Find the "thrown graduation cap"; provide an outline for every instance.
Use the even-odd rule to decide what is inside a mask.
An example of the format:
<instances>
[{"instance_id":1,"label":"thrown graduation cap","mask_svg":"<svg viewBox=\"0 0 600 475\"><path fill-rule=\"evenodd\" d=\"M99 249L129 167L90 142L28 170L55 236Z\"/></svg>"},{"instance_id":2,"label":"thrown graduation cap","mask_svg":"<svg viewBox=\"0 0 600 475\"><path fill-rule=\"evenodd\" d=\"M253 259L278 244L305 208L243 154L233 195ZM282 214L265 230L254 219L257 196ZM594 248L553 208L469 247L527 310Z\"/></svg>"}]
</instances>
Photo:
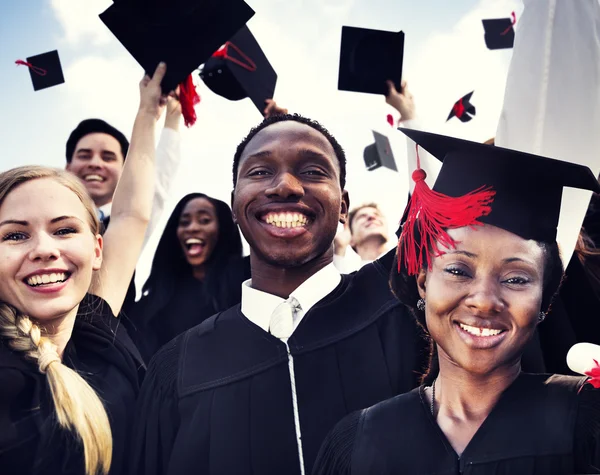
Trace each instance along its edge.
<instances>
[{"instance_id":1,"label":"thrown graduation cap","mask_svg":"<svg viewBox=\"0 0 600 475\"><path fill-rule=\"evenodd\" d=\"M454 223L455 216L462 220L466 204L458 204L458 199L467 200L475 211L479 208L479 215L471 220L471 224L478 222L493 225L525 238L547 243L555 243L564 186L600 192L600 184L590 169L585 166L503 148L415 130L400 129L410 138L443 163L432 190L434 194L442 195L445 206L446 217L445 228L460 227ZM492 193L489 200L482 193ZM486 198L480 202L481 206L477 205L478 198Z\"/></svg>"},{"instance_id":2,"label":"thrown graduation cap","mask_svg":"<svg viewBox=\"0 0 600 475\"><path fill-rule=\"evenodd\" d=\"M151 76L161 60L167 64L167 71L161 85L164 94L174 90L216 50L239 30L254 15L254 11L242 0L209 0L198 2L193 0L179 1L175 4L166 0L150 2L150 8L146 8L144 2L120 0L114 3L100 15L101 19L116 37L144 69Z\"/></svg>"},{"instance_id":3,"label":"thrown graduation cap","mask_svg":"<svg viewBox=\"0 0 600 475\"><path fill-rule=\"evenodd\" d=\"M236 101L249 97L262 115L266 105L265 100L273 98L277 79L277 75L257 41L248 28L244 26L218 50L208 60L201 69L200 76L209 89L215 93L229 100Z\"/></svg>"},{"instance_id":4,"label":"thrown graduation cap","mask_svg":"<svg viewBox=\"0 0 600 475\"><path fill-rule=\"evenodd\" d=\"M342 31L338 83L338 89L347 91L387 95L388 89L386 83L387 79L393 81L397 90L401 92L401 86L404 44L404 33L343 26Z\"/></svg>"},{"instance_id":5,"label":"thrown graduation cap","mask_svg":"<svg viewBox=\"0 0 600 475\"><path fill-rule=\"evenodd\" d=\"M474 105L470 103L474 90L460 99L454 104L450 113L447 119L448 122L452 117L457 117L461 122L465 123L470 121L476 114L476 109Z\"/></svg>"},{"instance_id":6,"label":"thrown graduation cap","mask_svg":"<svg viewBox=\"0 0 600 475\"><path fill-rule=\"evenodd\" d=\"M61 84L65 82L58 52L59 51L56 50L26 58L26 61L21 60L17 60L15 64L28 66L34 91L41 90Z\"/></svg>"},{"instance_id":7,"label":"thrown graduation cap","mask_svg":"<svg viewBox=\"0 0 600 475\"><path fill-rule=\"evenodd\" d=\"M368 170L371 171L381 167L389 168L394 171L397 171L397 169L390 143L388 137L375 131L372 131L376 142L364 148L364 158L365 164Z\"/></svg>"},{"instance_id":8,"label":"thrown graduation cap","mask_svg":"<svg viewBox=\"0 0 600 475\"><path fill-rule=\"evenodd\" d=\"M515 36L514 25L516 22L516 16L513 11L511 18L503 18L482 20L483 26L485 32L484 37L487 48L491 50L504 49L508 49L513 48Z\"/></svg>"}]
</instances>

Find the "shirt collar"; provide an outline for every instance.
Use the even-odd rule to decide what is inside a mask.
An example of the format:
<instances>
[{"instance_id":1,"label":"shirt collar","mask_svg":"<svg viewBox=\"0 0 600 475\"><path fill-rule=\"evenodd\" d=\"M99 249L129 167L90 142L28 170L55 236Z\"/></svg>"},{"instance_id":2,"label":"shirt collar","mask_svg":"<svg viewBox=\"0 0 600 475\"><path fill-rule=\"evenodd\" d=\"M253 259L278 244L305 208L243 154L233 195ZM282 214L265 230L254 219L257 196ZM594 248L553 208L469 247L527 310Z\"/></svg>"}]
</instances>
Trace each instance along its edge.
<instances>
[{"instance_id":1,"label":"shirt collar","mask_svg":"<svg viewBox=\"0 0 600 475\"><path fill-rule=\"evenodd\" d=\"M298 301L301 307L301 315L304 316L312 307L335 289L339 284L341 279L341 275L332 262L310 277L291 293L290 297L295 297ZM241 311L249 320L266 331L269 331L270 318L275 308L286 299L252 288L252 284L251 280L246 280L242 285ZM295 327L299 322L297 320Z\"/></svg>"},{"instance_id":2,"label":"shirt collar","mask_svg":"<svg viewBox=\"0 0 600 475\"><path fill-rule=\"evenodd\" d=\"M98 208L100 210L103 212L105 218L109 216L110 216L112 207L112 202L110 202Z\"/></svg>"}]
</instances>

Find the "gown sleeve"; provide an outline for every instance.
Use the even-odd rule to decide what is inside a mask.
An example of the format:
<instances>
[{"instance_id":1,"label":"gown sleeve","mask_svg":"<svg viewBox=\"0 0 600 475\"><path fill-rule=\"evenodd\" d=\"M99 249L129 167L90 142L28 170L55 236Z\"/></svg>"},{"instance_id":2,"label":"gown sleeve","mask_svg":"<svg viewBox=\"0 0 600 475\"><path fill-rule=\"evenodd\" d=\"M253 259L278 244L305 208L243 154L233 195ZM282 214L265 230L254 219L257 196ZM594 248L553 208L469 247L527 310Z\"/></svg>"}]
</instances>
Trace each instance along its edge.
<instances>
[{"instance_id":1,"label":"gown sleeve","mask_svg":"<svg viewBox=\"0 0 600 475\"><path fill-rule=\"evenodd\" d=\"M357 411L350 414L340 421L328 435L321 446L313 470L312 475L351 475L351 463L354 444L362 417L364 411Z\"/></svg>"},{"instance_id":2,"label":"gown sleeve","mask_svg":"<svg viewBox=\"0 0 600 475\"><path fill-rule=\"evenodd\" d=\"M578 413L576 418L574 447L575 459L575 473L600 473L600 389L594 389L591 385L586 383L582 388L578 396L579 400Z\"/></svg>"},{"instance_id":3,"label":"gown sleeve","mask_svg":"<svg viewBox=\"0 0 600 475\"><path fill-rule=\"evenodd\" d=\"M180 336L169 343L158 352L151 362L139 396L133 430L133 434L130 475L159 475L167 473L172 447L179 425L178 400L176 380L177 381Z\"/></svg>"}]
</instances>

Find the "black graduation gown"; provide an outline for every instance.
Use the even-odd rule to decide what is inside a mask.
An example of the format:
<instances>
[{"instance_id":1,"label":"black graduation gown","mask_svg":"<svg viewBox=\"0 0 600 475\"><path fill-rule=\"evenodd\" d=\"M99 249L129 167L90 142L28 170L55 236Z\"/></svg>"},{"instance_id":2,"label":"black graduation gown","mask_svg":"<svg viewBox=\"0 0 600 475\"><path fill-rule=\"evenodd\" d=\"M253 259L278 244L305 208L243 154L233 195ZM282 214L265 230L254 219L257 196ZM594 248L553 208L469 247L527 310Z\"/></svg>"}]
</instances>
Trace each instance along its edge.
<instances>
[{"instance_id":1,"label":"black graduation gown","mask_svg":"<svg viewBox=\"0 0 600 475\"><path fill-rule=\"evenodd\" d=\"M206 475L227 474L296 475L300 473L286 345L249 321L242 313L238 305L209 319L176 338L159 352L151 363L140 396L134 432L134 450L131 474L158 475L180 475L196 473ZM377 261L350 275L345 275L337 288L307 312L288 343L293 359L306 474L310 472L321 443L331 428L343 417L353 411L416 387L422 367L423 344L411 315L392 295L387 283L390 262Z\"/></svg>"},{"instance_id":2,"label":"black graduation gown","mask_svg":"<svg viewBox=\"0 0 600 475\"><path fill-rule=\"evenodd\" d=\"M85 473L83 462L83 450L71 433L60 428L55 419L52 399L45 375L39 373L36 365L17 355L0 341L0 473L8 475L81 475ZM88 294L80 305L72 336L64 351L63 363L79 372L97 392L104 403L110 420L113 439L113 451L111 475L127 475L126 461L131 432L132 416L144 367L140 357L120 322L119 318L114 317L108 304L101 298Z\"/></svg>"},{"instance_id":3,"label":"black graduation gown","mask_svg":"<svg viewBox=\"0 0 600 475\"><path fill-rule=\"evenodd\" d=\"M167 282L161 281L153 291L143 297L137 302L124 306L125 324L133 340L145 361L149 361L159 349L178 335L208 319L216 313L240 302L241 298L241 284L250 277L249 259L236 259L228 261L220 289L222 295L218 298L207 291L206 284L194 278L191 272L173 277Z\"/></svg>"},{"instance_id":4,"label":"black graduation gown","mask_svg":"<svg viewBox=\"0 0 600 475\"><path fill-rule=\"evenodd\" d=\"M585 377L537 375L522 373L502 395L498 403L483 423L459 458L432 416L422 387L355 413L342 420L328 436L320 452L312 475L423 475L427 474L446 475L462 474L469 475L515 474L522 475L564 475L576 473L600 473L600 392L587 385L579 392Z\"/></svg>"}]
</instances>

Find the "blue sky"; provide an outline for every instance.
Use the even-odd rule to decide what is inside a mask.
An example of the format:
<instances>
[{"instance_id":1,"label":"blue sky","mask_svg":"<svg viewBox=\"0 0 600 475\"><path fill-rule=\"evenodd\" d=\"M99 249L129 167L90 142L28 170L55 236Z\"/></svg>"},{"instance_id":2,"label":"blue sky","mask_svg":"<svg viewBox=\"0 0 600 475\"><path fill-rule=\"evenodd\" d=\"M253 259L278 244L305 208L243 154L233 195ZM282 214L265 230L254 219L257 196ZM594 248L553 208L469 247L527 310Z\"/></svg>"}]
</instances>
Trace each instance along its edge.
<instances>
[{"instance_id":1,"label":"blue sky","mask_svg":"<svg viewBox=\"0 0 600 475\"><path fill-rule=\"evenodd\" d=\"M331 130L348 152L348 189L353 203L375 200L381 202L391 221L395 221L404 205L407 186L407 172L394 173L386 170L366 171L362 159L363 148L373 141L371 129L386 130L385 115L391 111L382 97L337 91L337 74L341 26L348 25L406 32L404 77L415 95L420 116L431 130L481 141L494 136L503 96L511 50L489 52L484 45L481 19L509 16L511 11L523 9L519 0L431 0L420 2L413 0L247 0L257 13L248 24L280 76L274 98L282 105L320 121ZM0 20L0 86L4 93L0 126L3 136L2 168L35 163L61 167L65 164L64 150L67 137L80 120L91 117L105 118L129 136L138 101L138 85L143 71L100 21L97 15L111 4L111 0L25 0L2 2ZM228 201L231 187L231 161L235 147L251 127L260 121L260 116L249 100L229 102L213 94L200 83L199 90L203 100L197 109L199 118L196 125L182 134L183 157L181 169L171 205L187 192L199 190ZM37 92L33 92L27 68L15 65L14 61L58 48L65 74L66 84ZM475 89L473 101L477 107L477 117L468 124L445 120L454 100ZM394 152L401 165L405 150L403 138L394 137Z\"/></svg>"}]
</instances>

